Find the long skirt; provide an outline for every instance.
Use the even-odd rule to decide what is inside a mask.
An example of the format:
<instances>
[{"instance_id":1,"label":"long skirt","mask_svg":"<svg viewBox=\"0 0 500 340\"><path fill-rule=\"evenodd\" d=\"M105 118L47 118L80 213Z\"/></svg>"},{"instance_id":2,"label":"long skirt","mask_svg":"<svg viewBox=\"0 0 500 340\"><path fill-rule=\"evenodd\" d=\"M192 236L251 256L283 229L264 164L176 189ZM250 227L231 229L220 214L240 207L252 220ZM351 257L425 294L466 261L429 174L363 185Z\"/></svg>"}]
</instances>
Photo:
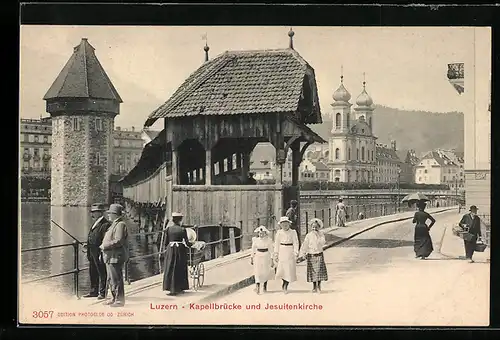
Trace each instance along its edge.
<instances>
[{"instance_id":1,"label":"long skirt","mask_svg":"<svg viewBox=\"0 0 500 340\"><path fill-rule=\"evenodd\" d=\"M428 257L433 251L433 246L431 237L429 233L429 228L425 225L418 225L415 227L414 242L414 250L417 257Z\"/></svg>"},{"instance_id":2,"label":"long skirt","mask_svg":"<svg viewBox=\"0 0 500 340\"><path fill-rule=\"evenodd\" d=\"M189 289L187 261L187 250L184 245L174 246L167 245L164 263L163 284L163 290L173 293L178 293Z\"/></svg>"},{"instance_id":3,"label":"long skirt","mask_svg":"<svg viewBox=\"0 0 500 340\"><path fill-rule=\"evenodd\" d=\"M268 281L272 279L274 275L274 271L272 267L272 257L269 251L265 252L261 252L257 251L255 255L253 265L255 281L257 283L263 283Z\"/></svg>"},{"instance_id":4,"label":"long skirt","mask_svg":"<svg viewBox=\"0 0 500 340\"><path fill-rule=\"evenodd\" d=\"M328 281L328 275L323 253L316 254L307 254L306 258L307 260L307 282Z\"/></svg>"},{"instance_id":5,"label":"long skirt","mask_svg":"<svg viewBox=\"0 0 500 340\"><path fill-rule=\"evenodd\" d=\"M280 245L279 248L277 269L276 272L276 279L281 279L285 280L289 282L293 282L297 280L296 271L296 261L293 249L293 246L288 246Z\"/></svg>"},{"instance_id":6,"label":"long skirt","mask_svg":"<svg viewBox=\"0 0 500 340\"><path fill-rule=\"evenodd\" d=\"M346 212L343 210L338 210L337 215L337 219L336 223L338 227L344 227L346 222Z\"/></svg>"}]
</instances>

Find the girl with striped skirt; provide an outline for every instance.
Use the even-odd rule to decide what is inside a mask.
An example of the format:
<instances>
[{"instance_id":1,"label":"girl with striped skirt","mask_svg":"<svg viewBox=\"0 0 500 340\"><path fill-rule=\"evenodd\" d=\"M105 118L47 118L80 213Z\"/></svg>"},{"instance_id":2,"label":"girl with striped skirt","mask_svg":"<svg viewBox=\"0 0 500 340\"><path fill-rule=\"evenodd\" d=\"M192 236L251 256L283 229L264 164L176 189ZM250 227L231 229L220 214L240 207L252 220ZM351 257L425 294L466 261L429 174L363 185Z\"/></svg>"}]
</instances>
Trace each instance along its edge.
<instances>
[{"instance_id":1,"label":"girl with striped skirt","mask_svg":"<svg viewBox=\"0 0 500 340\"><path fill-rule=\"evenodd\" d=\"M313 292L321 292L321 281L328 281L328 275L323 253L323 248L326 242L324 233L320 230L323 226L323 222L315 217L309 223L312 230L307 234L300 250L300 256L301 258L305 257L307 261L307 282L313 282Z\"/></svg>"},{"instance_id":2,"label":"girl with striped skirt","mask_svg":"<svg viewBox=\"0 0 500 340\"><path fill-rule=\"evenodd\" d=\"M274 253L273 248L273 241L269 236L269 232L267 228L263 226L259 226L255 231L258 235L258 237L252 237L252 248L251 263L253 267L256 286L255 290L257 294L260 294L260 287L262 284L263 292L267 292L267 282L274 278L274 268L273 270L274 263L272 257Z\"/></svg>"}]
</instances>

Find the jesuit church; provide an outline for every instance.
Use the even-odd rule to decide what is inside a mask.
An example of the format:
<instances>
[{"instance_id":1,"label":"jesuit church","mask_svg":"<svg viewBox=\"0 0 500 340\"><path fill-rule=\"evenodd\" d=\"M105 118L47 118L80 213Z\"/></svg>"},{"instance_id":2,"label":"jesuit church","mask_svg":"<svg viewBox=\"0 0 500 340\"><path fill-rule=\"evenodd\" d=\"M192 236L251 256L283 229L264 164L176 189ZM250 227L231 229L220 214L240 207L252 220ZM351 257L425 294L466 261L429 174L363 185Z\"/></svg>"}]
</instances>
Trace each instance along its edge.
<instances>
[{"instance_id":1,"label":"jesuit church","mask_svg":"<svg viewBox=\"0 0 500 340\"><path fill-rule=\"evenodd\" d=\"M374 112L373 101L366 91L366 81L363 82L363 90L356 100L356 106L351 110L352 104L350 103L351 95L344 86L343 81L343 75L341 75L341 82L339 87L332 96L334 100L332 104L332 120L333 124L328 142L328 166L331 170L330 175L330 181L337 182L375 182L375 176L377 163L376 158L376 138L373 134Z\"/></svg>"}]
</instances>

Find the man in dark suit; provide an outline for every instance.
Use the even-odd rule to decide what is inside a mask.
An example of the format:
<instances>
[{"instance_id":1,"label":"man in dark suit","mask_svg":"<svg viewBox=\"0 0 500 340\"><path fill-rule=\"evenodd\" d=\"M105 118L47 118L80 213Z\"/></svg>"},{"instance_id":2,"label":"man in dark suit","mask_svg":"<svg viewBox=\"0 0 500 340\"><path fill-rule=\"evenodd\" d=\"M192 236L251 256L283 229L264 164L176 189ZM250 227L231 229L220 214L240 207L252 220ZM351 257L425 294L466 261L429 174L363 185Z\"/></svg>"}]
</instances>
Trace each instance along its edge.
<instances>
[{"instance_id":1,"label":"man in dark suit","mask_svg":"<svg viewBox=\"0 0 500 340\"><path fill-rule=\"evenodd\" d=\"M301 242L300 233L298 225L298 201L294 200L291 200L289 209L286 211L285 215L291 222L290 229L295 230L297 234L298 238L299 246L300 248Z\"/></svg>"},{"instance_id":2,"label":"man in dark suit","mask_svg":"<svg viewBox=\"0 0 500 340\"><path fill-rule=\"evenodd\" d=\"M106 265L107 273L110 280L110 286L112 295L112 299L105 303L113 307L122 307L125 303L125 298L123 272L124 265L128 260L129 255L128 238L128 233L126 224L123 219L123 207L119 204L111 204L109 210L107 211L111 224L106 233L100 247L102 249L104 261Z\"/></svg>"},{"instance_id":3,"label":"man in dark suit","mask_svg":"<svg viewBox=\"0 0 500 340\"><path fill-rule=\"evenodd\" d=\"M105 298L106 292L106 284L107 280L106 267L102 257L100 246L107 230L110 225L109 221L104 216L105 209L103 204L96 203L91 206L91 217L94 222L89 231L86 245L85 245L87 252L87 258L89 262L90 288L90 292L83 297L96 297L100 300Z\"/></svg>"},{"instance_id":4,"label":"man in dark suit","mask_svg":"<svg viewBox=\"0 0 500 340\"><path fill-rule=\"evenodd\" d=\"M470 263L474 262L472 258L476 246L477 240L482 238L481 229L481 223L480 219L477 215L477 208L475 205L471 205L469 213L464 214L459 224L462 227L468 228L468 232L473 235L472 239L468 240L464 240L466 258Z\"/></svg>"}]
</instances>

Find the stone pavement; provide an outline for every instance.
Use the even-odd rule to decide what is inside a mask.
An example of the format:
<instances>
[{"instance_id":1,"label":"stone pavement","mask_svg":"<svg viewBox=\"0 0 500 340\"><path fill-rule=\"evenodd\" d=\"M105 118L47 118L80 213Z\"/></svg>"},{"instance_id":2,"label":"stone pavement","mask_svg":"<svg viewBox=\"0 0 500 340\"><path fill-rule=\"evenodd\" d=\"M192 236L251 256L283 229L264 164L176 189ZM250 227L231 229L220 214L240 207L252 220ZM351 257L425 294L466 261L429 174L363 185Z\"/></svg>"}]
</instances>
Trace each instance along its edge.
<instances>
[{"instance_id":1,"label":"stone pavement","mask_svg":"<svg viewBox=\"0 0 500 340\"><path fill-rule=\"evenodd\" d=\"M454 224L458 215L454 212L435 214L437 222L431 230L435 251L426 261L415 259L413 249L414 225L409 221L389 224L372 229L325 252L325 261L327 265L329 280L322 284L322 294L311 293L312 284L306 282L306 264L299 264L297 270L298 281L291 283L287 295L280 292L280 282L270 281L268 294L256 295L251 286L215 301L221 305L233 303L254 309L229 313L222 311L213 311L222 324L295 325L390 326L486 326L489 322L489 264L479 262L474 264L441 255L438 250L445 247L449 239L446 235L447 226ZM300 306L309 307L308 309L280 309ZM271 305L276 309L265 309Z\"/></svg>"},{"instance_id":2,"label":"stone pavement","mask_svg":"<svg viewBox=\"0 0 500 340\"><path fill-rule=\"evenodd\" d=\"M253 284L252 267L249 260L250 252L248 250L210 261L205 262L205 279L204 286L198 291L188 291L178 297L169 297L162 291L161 284L162 275L158 275L126 285L127 305L123 308L119 308L121 313L134 313L134 320L139 315L143 315L139 319L147 318L156 304L176 306L184 309L189 303L211 301L247 286ZM414 213L409 212L405 213L392 215L352 222L345 228L332 228L324 229L327 234L327 248L345 242L353 237L382 224L386 224L411 218ZM109 311L110 308L95 300L83 299L79 300L75 300L64 304L64 308L74 310L84 310L90 312L98 312ZM91 318L92 322L105 323L111 321L107 319ZM127 318L119 319L114 319L112 323L127 323ZM62 319L58 322L69 323L75 322L74 318ZM444 211L452 208L441 208L439 209L430 209L429 212Z\"/></svg>"}]
</instances>

